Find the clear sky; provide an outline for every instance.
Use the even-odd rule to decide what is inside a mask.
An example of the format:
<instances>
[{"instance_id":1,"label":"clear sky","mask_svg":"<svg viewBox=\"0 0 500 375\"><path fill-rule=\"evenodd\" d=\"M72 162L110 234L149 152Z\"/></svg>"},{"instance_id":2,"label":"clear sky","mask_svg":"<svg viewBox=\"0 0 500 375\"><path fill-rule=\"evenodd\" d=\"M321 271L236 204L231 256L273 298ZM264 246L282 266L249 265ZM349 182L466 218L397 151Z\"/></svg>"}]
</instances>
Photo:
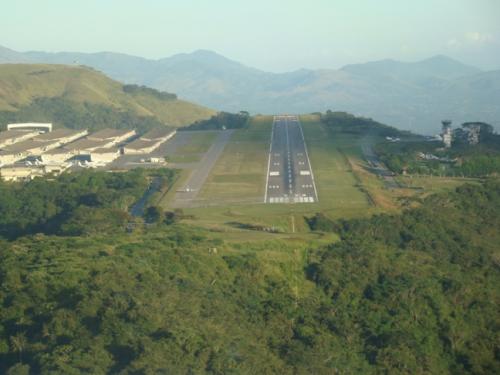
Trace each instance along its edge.
<instances>
[{"instance_id":1,"label":"clear sky","mask_svg":"<svg viewBox=\"0 0 500 375\"><path fill-rule=\"evenodd\" d=\"M440 53L486 69L500 69L500 0L222 0L0 0L0 45L16 50L73 51L86 52L109 51L126 53L151 58L160 58L197 49L210 49L250 66L272 71L287 71L302 68L337 68L345 64L389 58L414 62Z\"/></svg>"}]
</instances>

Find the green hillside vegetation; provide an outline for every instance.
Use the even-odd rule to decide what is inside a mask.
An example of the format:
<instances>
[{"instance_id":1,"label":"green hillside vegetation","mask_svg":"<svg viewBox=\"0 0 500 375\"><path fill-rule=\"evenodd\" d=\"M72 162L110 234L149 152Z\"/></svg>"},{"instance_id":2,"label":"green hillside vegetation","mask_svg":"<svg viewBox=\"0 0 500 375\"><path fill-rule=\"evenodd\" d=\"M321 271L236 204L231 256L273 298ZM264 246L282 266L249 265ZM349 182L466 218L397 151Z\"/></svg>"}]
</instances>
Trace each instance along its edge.
<instances>
[{"instance_id":1,"label":"green hillside vegetation","mask_svg":"<svg viewBox=\"0 0 500 375\"><path fill-rule=\"evenodd\" d=\"M235 114L226 112L220 112L210 118L211 119L197 121L189 126L182 129L183 130L213 130L236 129L240 129L246 127L250 120L249 112L241 111Z\"/></svg>"},{"instance_id":2,"label":"green hillside vegetation","mask_svg":"<svg viewBox=\"0 0 500 375\"><path fill-rule=\"evenodd\" d=\"M395 137L407 135L405 136L412 134L407 131L402 131L390 126L378 122L370 118L358 117L346 112L328 110L320 116L322 122L328 127L347 134L354 134L360 136L374 136L374 135Z\"/></svg>"},{"instance_id":3,"label":"green hillside vegetation","mask_svg":"<svg viewBox=\"0 0 500 375\"><path fill-rule=\"evenodd\" d=\"M411 142L404 141L395 143L385 142L377 144L376 151L381 159L393 172L398 173L450 176L483 177L498 176L500 172L500 135L493 133L493 126L483 123L485 130L480 132L479 143L475 145L467 144L465 131L460 128L456 129L454 135L454 141L450 149L443 148L442 142L438 141L431 142L427 141ZM423 159L420 154L434 155L438 159Z\"/></svg>"},{"instance_id":4,"label":"green hillside vegetation","mask_svg":"<svg viewBox=\"0 0 500 375\"><path fill-rule=\"evenodd\" d=\"M138 373L207 374L419 374L490 374L500 372L498 337L498 310L500 275L500 232L500 182L491 181L482 185L466 185L452 192L427 198L419 208L406 211L401 215L378 215L368 219L323 221L320 230L337 232L342 239L328 246L303 241L225 242L224 234L159 220L157 225L138 226L132 231L104 223L116 221L117 211L124 215L146 185L148 176L137 170L116 176L92 171L59 178L54 181L38 180L29 183L1 185L0 213L9 217L9 224L27 228L26 213L14 216L21 199L32 196L29 204L38 213L32 220L43 225L12 241L0 239L0 373L20 374ZM66 212L65 203L77 201L87 209L116 209L102 218L101 230L88 233L33 234L45 230L44 220ZM84 220L75 228L87 228ZM68 212L75 212L75 206L68 206ZM165 170L167 185L171 176Z\"/></svg>"},{"instance_id":5,"label":"green hillside vegetation","mask_svg":"<svg viewBox=\"0 0 500 375\"><path fill-rule=\"evenodd\" d=\"M123 85L90 68L58 65L2 64L0 68L0 119L3 126L6 121L53 121L58 125L74 128L88 127L86 121L90 122L91 130L106 126L120 127L124 119L128 119L131 126L146 122L178 127L188 125L196 121L206 119L216 113L211 110L179 99L173 94L160 92L149 88L132 85Z\"/></svg>"},{"instance_id":6,"label":"green hillside vegetation","mask_svg":"<svg viewBox=\"0 0 500 375\"><path fill-rule=\"evenodd\" d=\"M150 170L136 169L127 173L114 173L86 171L73 174L64 174L55 180L36 179L23 184L15 184L0 182L0 237L12 239L25 235L38 233L55 234L88 235L105 231L123 231L127 222L131 219L127 212L129 207L142 196L152 177L160 177L160 186L168 186L172 184L176 176L176 171L168 169L160 169Z\"/></svg>"}]
</instances>

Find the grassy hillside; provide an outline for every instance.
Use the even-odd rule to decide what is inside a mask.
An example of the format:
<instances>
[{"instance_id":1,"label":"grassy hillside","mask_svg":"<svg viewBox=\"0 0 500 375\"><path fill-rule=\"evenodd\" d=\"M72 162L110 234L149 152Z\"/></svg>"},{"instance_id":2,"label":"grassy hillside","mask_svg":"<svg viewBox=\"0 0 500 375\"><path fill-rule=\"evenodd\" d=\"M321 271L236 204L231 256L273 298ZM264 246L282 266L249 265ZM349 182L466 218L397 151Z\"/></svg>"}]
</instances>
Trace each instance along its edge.
<instances>
[{"instance_id":1,"label":"grassy hillside","mask_svg":"<svg viewBox=\"0 0 500 375\"><path fill-rule=\"evenodd\" d=\"M5 64L0 66L0 110L4 118L15 117L21 113L32 112L36 116L37 112L44 112L47 116L47 109L35 111L32 109L39 103L41 98L52 102L63 103L74 111L84 106L105 108L112 112L127 112L136 117L151 117L164 124L172 126L181 126L190 124L196 121L208 118L216 112L211 110L185 101L179 100L172 94L165 94L151 90L140 89L128 90L121 84L90 68L56 65ZM33 117L33 121L39 120Z\"/></svg>"}]
</instances>

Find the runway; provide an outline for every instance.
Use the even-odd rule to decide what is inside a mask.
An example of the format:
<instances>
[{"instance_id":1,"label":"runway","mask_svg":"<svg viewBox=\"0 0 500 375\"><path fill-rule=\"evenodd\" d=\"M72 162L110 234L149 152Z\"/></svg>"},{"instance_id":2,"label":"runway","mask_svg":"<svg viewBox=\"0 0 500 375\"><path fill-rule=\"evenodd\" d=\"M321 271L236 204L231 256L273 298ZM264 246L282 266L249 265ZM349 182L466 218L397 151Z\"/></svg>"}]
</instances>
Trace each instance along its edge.
<instances>
[{"instance_id":1,"label":"runway","mask_svg":"<svg viewBox=\"0 0 500 375\"><path fill-rule=\"evenodd\" d=\"M264 200L265 203L311 203L318 202L317 192L313 174L301 126L297 116L287 116L274 116L271 140L269 155L266 188Z\"/></svg>"}]
</instances>

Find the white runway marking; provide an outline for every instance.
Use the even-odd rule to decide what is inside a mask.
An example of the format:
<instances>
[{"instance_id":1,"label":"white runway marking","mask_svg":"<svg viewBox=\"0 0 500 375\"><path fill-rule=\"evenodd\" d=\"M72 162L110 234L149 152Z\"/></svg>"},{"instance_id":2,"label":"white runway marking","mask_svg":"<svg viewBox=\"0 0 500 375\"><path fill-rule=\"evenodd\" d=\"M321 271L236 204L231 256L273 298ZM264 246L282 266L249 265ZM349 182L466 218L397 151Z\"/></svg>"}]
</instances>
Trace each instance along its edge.
<instances>
[{"instance_id":1,"label":"white runway marking","mask_svg":"<svg viewBox=\"0 0 500 375\"><path fill-rule=\"evenodd\" d=\"M270 203L313 203L318 200L316 188L302 128L297 116L275 116L271 136L271 141L269 153L268 168L265 196L265 202Z\"/></svg>"}]
</instances>

